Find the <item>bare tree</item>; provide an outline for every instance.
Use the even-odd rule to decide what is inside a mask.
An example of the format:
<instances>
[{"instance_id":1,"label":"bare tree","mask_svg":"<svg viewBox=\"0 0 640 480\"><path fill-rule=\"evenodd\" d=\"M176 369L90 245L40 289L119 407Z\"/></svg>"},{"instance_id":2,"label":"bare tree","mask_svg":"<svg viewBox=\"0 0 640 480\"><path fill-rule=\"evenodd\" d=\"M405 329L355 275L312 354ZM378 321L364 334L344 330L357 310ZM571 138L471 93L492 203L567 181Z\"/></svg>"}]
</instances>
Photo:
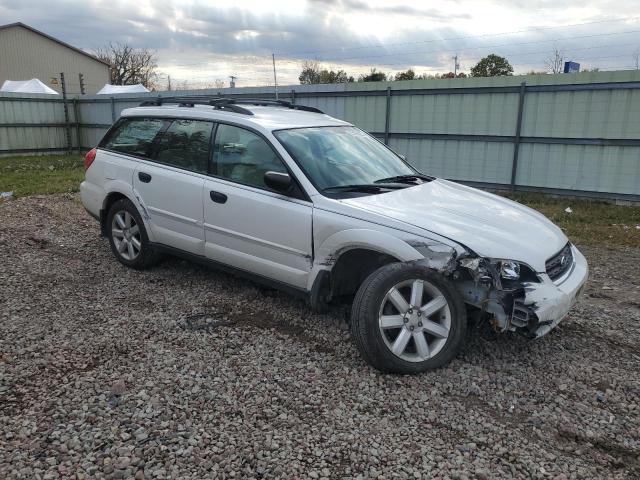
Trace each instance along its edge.
<instances>
[{"instance_id":1,"label":"bare tree","mask_svg":"<svg viewBox=\"0 0 640 480\"><path fill-rule=\"evenodd\" d=\"M222 89L220 88L225 88L225 84L223 80L219 79L215 79L214 84L215 88Z\"/></svg>"},{"instance_id":2,"label":"bare tree","mask_svg":"<svg viewBox=\"0 0 640 480\"><path fill-rule=\"evenodd\" d=\"M175 83L177 84L176 85L175 88L176 91L181 90L189 90L191 87L187 79Z\"/></svg>"},{"instance_id":3,"label":"bare tree","mask_svg":"<svg viewBox=\"0 0 640 480\"><path fill-rule=\"evenodd\" d=\"M638 70L640 69L640 47L633 52L634 63L635 65L635 69Z\"/></svg>"},{"instance_id":4,"label":"bare tree","mask_svg":"<svg viewBox=\"0 0 640 480\"><path fill-rule=\"evenodd\" d=\"M125 43L112 43L95 51L95 56L111 65L111 84L118 85L128 85L141 83L146 87L150 89L154 89L157 78L156 67L157 69L157 61L155 52L146 49L137 49Z\"/></svg>"},{"instance_id":5,"label":"bare tree","mask_svg":"<svg viewBox=\"0 0 640 480\"><path fill-rule=\"evenodd\" d=\"M545 63L549 72L553 74L562 73L564 69L564 57L563 53L559 49L555 48L551 56L546 59Z\"/></svg>"}]
</instances>

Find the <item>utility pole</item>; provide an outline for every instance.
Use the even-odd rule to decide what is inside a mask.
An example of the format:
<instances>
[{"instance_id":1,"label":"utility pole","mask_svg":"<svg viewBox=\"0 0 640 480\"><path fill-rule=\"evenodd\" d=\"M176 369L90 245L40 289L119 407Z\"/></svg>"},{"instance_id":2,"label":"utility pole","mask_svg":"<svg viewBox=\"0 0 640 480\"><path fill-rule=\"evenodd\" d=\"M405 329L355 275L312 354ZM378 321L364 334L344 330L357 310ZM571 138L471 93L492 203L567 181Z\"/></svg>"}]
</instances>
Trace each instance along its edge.
<instances>
[{"instance_id":1,"label":"utility pole","mask_svg":"<svg viewBox=\"0 0 640 480\"><path fill-rule=\"evenodd\" d=\"M275 97L277 101L278 99L278 89L276 73L275 56L274 52L273 54L272 52L273 71L274 79L275 93Z\"/></svg>"},{"instance_id":2,"label":"utility pole","mask_svg":"<svg viewBox=\"0 0 640 480\"><path fill-rule=\"evenodd\" d=\"M454 61L454 76L457 77L457 76L458 69L460 66L458 62L458 55L456 55L453 57Z\"/></svg>"},{"instance_id":3,"label":"utility pole","mask_svg":"<svg viewBox=\"0 0 640 480\"><path fill-rule=\"evenodd\" d=\"M231 75L230 77L229 75L230 81L230 88L235 88L235 80L238 78L235 76Z\"/></svg>"},{"instance_id":4,"label":"utility pole","mask_svg":"<svg viewBox=\"0 0 640 480\"><path fill-rule=\"evenodd\" d=\"M171 79L170 75L167 75L167 82L168 80L167 86L167 90L170 91L172 90Z\"/></svg>"}]
</instances>

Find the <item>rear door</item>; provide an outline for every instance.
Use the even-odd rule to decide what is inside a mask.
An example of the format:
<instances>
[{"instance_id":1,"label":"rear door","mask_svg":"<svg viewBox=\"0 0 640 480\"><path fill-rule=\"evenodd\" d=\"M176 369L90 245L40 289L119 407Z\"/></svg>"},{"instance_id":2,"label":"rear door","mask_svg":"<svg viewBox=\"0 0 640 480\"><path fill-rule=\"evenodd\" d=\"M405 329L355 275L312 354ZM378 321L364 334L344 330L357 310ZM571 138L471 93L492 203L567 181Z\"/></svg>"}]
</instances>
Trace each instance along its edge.
<instances>
[{"instance_id":1,"label":"rear door","mask_svg":"<svg viewBox=\"0 0 640 480\"><path fill-rule=\"evenodd\" d=\"M164 129L156 139L149 160L140 160L133 177L134 190L141 199L146 211L156 242L198 255L204 255L203 206L202 201L204 181L208 168L213 127L213 122L188 119L172 119L167 121Z\"/></svg>"},{"instance_id":2,"label":"rear door","mask_svg":"<svg viewBox=\"0 0 640 480\"><path fill-rule=\"evenodd\" d=\"M203 193L205 239L205 253L208 258L284 283L305 289L312 262L312 203L305 199L298 187L289 196L274 192L265 185L263 178L266 171L288 172L285 165L266 140L255 132L232 125L219 124L217 129L213 156L212 177L205 181Z\"/></svg>"}]
</instances>

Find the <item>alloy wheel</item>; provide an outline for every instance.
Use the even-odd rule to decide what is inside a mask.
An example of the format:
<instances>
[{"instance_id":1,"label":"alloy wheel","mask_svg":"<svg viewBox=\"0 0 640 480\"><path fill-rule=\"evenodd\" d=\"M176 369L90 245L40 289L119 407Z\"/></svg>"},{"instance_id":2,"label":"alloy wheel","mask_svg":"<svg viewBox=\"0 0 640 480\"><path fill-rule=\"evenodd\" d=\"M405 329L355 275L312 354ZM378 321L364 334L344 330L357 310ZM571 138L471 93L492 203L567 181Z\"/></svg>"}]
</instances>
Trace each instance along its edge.
<instances>
[{"instance_id":1,"label":"alloy wheel","mask_svg":"<svg viewBox=\"0 0 640 480\"><path fill-rule=\"evenodd\" d=\"M135 219L132 214L125 210L120 210L113 217L111 229L112 237L116 250L120 256L126 260L131 261L137 258L142 248L142 243L140 229Z\"/></svg>"},{"instance_id":2,"label":"alloy wheel","mask_svg":"<svg viewBox=\"0 0 640 480\"><path fill-rule=\"evenodd\" d=\"M426 280L418 279L411 279L400 282L390 289L383 299L379 313L379 326L380 332L386 345L393 354L402 359L411 362L420 362L430 359L440 352L448 339L451 326L451 310L444 294L434 285Z\"/></svg>"}]
</instances>

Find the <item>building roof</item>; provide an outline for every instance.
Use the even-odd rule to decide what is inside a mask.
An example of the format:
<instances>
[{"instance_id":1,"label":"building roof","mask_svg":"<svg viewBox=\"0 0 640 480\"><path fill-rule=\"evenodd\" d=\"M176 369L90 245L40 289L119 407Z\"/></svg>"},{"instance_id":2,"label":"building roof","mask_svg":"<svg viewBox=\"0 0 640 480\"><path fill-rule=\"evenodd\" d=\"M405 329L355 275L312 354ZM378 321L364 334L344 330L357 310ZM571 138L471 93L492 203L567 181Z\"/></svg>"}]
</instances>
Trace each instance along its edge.
<instances>
[{"instance_id":1,"label":"building roof","mask_svg":"<svg viewBox=\"0 0 640 480\"><path fill-rule=\"evenodd\" d=\"M80 49L60 40L53 37L43 32L21 22L17 22L0 26L0 30L2 30L14 27L22 27L48 39L85 56L91 59L110 67L109 63L99 59L96 57Z\"/></svg>"}]
</instances>

